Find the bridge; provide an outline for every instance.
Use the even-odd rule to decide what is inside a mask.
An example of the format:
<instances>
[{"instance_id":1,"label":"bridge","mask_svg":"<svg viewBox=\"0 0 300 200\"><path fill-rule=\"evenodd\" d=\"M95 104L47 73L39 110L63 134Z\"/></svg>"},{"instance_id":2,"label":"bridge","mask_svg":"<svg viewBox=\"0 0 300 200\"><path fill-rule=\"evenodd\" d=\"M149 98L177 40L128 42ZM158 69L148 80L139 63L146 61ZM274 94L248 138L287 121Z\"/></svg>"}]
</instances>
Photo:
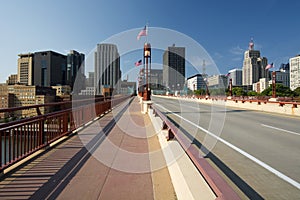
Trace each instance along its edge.
<instances>
[{"instance_id":1,"label":"bridge","mask_svg":"<svg viewBox=\"0 0 300 200\"><path fill-rule=\"evenodd\" d=\"M0 170L1 174L0 191L0 199L194 199L300 199L300 161L299 116L283 115L227 106L220 103L214 105L196 100L154 96L147 115L141 113L141 107L138 97L127 96L109 99L85 100L64 103L32 106L20 108L2 109L1 112L16 112L21 109L36 110L36 116L5 123L0 125L1 140L0 145ZM54 107L54 112L42 115L40 110L46 107Z\"/></svg>"}]
</instances>

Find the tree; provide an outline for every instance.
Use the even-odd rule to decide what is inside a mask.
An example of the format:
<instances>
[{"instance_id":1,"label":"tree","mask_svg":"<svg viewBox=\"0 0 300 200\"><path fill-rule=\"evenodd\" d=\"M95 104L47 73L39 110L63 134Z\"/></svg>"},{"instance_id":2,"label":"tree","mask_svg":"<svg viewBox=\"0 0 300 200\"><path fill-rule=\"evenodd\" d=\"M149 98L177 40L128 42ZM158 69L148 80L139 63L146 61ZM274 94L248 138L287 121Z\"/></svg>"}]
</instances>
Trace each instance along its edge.
<instances>
[{"instance_id":1,"label":"tree","mask_svg":"<svg viewBox=\"0 0 300 200\"><path fill-rule=\"evenodd\" d=\"M296 96L300 97L300 87L298 87L293 91L294 95L295 96Z\"/></svg>"},{"instance_id":2,"label":"tree","mask_svg":"<svg viewBox=\"0 0 300 200\"><path fill-rule=\"evenodd\" d=\"M272 96L272 85L270 86L261 92L261 95L264 96Z\"/></svg>"},{"instance_id":3,"label":"tree","mask_svg":"<svg viewBox=\"0 0 300 200\"><path fill-rule=\"evenodd\" d=\"M205 95L206 94L206 90L202 89L198 89L200 90L195 90L194 93L196 95Z\"/></svg>"},{"instance_id":4,"label":"tree","mask_svg":"<svg viewBox=\"0 0 300 200\"><path fill-rule=\"evenodd\" d=\"M246 94L244 90L240 87L236 87L232 88L232 94L235 96L245 96Z\"/></svg>"},{"instance_id":5,"label":"tree","mask_svg":"<svg viewBox=\"0 0 300 200\"><path fill-rule=\"evenodd\" d=\"M287 87L282 85L283 84L276 84L275 88L276 90L276 96L283 97L290 97L294 96L294 92L290 90L291 89ZM272 96L272 85L271 85L261 93L264 96Z\"/></svg>"},{"instance_id":6,"label":"tree","mask_svg":"<svg viewBox=\"0 0 300 200\"><path fill-rule=\"evenodd\" d=\"M247 94L247 96L258 96L258 93L254 91L249 91Z\"/></svg>"}]
</instances>

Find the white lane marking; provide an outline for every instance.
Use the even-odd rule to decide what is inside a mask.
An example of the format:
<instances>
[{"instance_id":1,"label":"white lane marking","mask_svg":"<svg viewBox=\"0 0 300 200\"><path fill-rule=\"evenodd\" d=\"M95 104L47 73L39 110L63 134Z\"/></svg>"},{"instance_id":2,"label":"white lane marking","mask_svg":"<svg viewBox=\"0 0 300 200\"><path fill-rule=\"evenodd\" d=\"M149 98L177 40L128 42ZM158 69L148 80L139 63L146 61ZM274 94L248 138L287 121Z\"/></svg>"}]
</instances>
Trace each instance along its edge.
<instances>
[{"instance_id":1,"label":"white lane marking","mask_svg":"<svg viewBox=\"0 0 300 200\"><path fill-rule=\"evenodd\" d=\"M266 169L280 178L294 186L298 189L300 189L300 183L294 180L277 170L273 168L267 164L258 159L241 149L237 147L223 139L219 137L207 130L194 123L167 109L161 105L157 104L155 104L170 113L180 118L194 126L218 140L241 154L259 165Z\"/></svg>"},{"instance_id":2,"label":"white lane marking","mask_svg":"<svg viewBox=\"0 0 300 200\"><path fill-rule=\"evenodd\" d=\"M296 135L300 135L300 133L295 132L286 130L284 129L278 128L273 126L262 124L260 125L268 128L277 130L286 132L292 134Z\"/></svg>"}]
</instances>

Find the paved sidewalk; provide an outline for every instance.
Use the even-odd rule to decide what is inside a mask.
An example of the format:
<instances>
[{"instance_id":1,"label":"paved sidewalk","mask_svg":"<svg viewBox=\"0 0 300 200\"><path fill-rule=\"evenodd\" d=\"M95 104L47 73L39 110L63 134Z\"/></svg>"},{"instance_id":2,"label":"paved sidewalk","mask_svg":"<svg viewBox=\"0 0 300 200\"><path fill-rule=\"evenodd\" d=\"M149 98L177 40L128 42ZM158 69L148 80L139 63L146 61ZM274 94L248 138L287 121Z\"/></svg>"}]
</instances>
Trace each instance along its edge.
<instances>
[{"instance_id":1,"label":"paved sidewalk","mask_svg":"<svg viewBox=\"0 0 300 200\"><path fill-rule=\"evenodd\" d=\"M26 199L30 198L35 199L176 199L176 195L165 162L163 155L160 150L158 139L148 115L141 114L139 101L135 97L129 106L124 105L120 106L100 119L91 124L70 139L44 154L0 182L0 199ZM148 156L154 152L155 156ZM120 111L123 115L119 115Z\"/></svg>"}]
</instances>

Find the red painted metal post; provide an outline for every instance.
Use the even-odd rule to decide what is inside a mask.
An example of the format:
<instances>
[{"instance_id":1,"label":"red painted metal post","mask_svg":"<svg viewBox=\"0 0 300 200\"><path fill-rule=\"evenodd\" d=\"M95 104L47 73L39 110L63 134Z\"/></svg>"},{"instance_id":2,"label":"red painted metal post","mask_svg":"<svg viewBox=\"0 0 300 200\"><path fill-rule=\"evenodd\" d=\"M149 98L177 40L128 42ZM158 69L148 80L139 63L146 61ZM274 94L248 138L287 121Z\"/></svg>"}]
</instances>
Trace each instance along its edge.
<instances>
[{"instance_id":1,"label":"red painted metal post","mask_svg":"<svg viewBox=\"0 0 300 200\"><path fill-rule=\"evenodd\" d=\"M276 72L274 72L276 71L272 72L272 97L275 98L276 98Z\"/></svg>"}]
</instances>

